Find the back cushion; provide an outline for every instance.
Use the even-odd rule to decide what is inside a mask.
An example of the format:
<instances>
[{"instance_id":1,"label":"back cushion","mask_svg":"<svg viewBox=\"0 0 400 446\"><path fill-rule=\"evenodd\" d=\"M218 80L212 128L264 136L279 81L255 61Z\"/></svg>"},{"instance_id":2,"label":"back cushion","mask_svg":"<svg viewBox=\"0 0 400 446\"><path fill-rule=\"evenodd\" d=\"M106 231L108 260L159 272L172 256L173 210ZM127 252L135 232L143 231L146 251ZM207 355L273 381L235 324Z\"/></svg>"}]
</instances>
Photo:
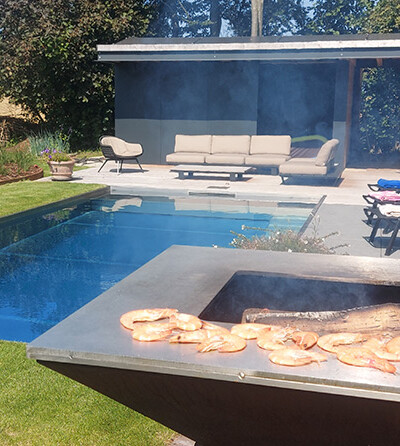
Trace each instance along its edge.
<instances>
[{"instance_id":1,"label":"back cushion","mask_svg":"<svg viewBox=\"0 0 400 446\"><path fill-rule=\"evenodd\" d=\"M215 154L218 153L226 153L245 154L249 154L250 140L250 135L212 135L212 148L211 153Z\"/></svg>"},{"instance_id":2,"label":"back cushion","mask_svg":"<svg viewBox=\"0 0 400 446\"><path fill-rule=\"evenodd\" d=\"M175 138L175 147L174 152L193 152L210 153L211 149L211 135L183 135L177 134Z\"/></svg>"},{"instance_id":3,"label":"back cushion","mask_svg":"<svg viewBox=\"0 0 400 446\"><path fill-rule=\"evenodd\" d=\"M315 165L318 166L326 166L334 157L336 149L339 143L339 140L335 139L331 139L322 145L318 153L315 161Z\"/></svg>"},{"instance_id":4,"label":"back cushion","mask_svg":"<svg viewBox=\"0 0 400 446\"><path fill-rule=\"evenodd\" d=\"M291 145L291 137L288 135L253 135L251 137L250 154L273 154L286 155L286 156L290 155Z\"/></svg>"},{"instance_id":5,"label":"back cushion","mask_svg":"<svg viewBox=\"0 0 400 446\"><path fill-rule=\"evenodd\" d=\"M127 150L125 143L125 141L117 137L110 136L106 136L101 139L101 143L102 145L111 146L115 154L120 156L124 154Z\"/></svg>"}]
</instances>

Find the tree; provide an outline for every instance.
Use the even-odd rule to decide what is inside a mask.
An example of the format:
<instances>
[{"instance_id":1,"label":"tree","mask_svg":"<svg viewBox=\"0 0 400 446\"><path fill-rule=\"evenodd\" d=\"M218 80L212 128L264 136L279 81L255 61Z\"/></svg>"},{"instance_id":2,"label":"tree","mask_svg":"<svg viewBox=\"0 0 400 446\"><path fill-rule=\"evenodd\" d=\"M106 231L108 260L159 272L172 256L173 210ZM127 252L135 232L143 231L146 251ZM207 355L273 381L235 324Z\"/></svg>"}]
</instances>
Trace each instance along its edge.
<instances>
[{"instance_id":1,"label":"tree","mask_svg":"<svg viewBox=\"0 0 400 446\"><path fill-rule=\"evenodd\" d=\"M399 64L394 63L392 67L366 68L363 73L362 91L360 111L360 137L361 143L359 149L362 154L367 154L373 157L385 155L400 155L400 68ZM400 0L380 0L371 12L365 23L363 31L371 33L400 33Z\"/></svg>"},{"instance_id":2,"label":"tree","mask_svg":"<svg viewBox=\"0 0 400 446\"><path fill-rule=\"evenodd\" d=\"M151 5L147 1L77 0L0 0L0 93L9 96L15 103L23 106L27 111L46 123L50 129L71 128L71 146L77 148L88 148L94 145L100 134L111 129L113 124L113 71L111 66L95 62L97 58L96 44L114 43L126 37L134 35L143 35L147 29L152 11Z\"/></svg>"},{"instance_id":3,"label":"tree","mask_svg":"<svg viewBox=\"0 0 400 446\"><path fill-rule=\"evenodd\" d=\"M364 70L361 95L362 97L360 115L360 139L361 141L360 150L362 154L376 156L376 155L400 153L400 77L399 69L387 68L372 68Z\"/></svg>"},{"instance_id":4,"label":"tree","mask_svg":"<svg viewBox=\"0 0 400 446\"><path fill-rule=\"evenodd\" d=\"M306 27L308 31L317 34L352 34L360 32L364 25L365 21L377 0L317 0L312 3L310 10L310 15L307 21Z\"/></svg>"},{"instance_id":5,"label":"tree","mask_svg":"<svg viewBox=\"0 0 400 446\"><path fill-rule=\"evenodd\" d=\"M295 33L304 26L306 18L306 9L303 5L303 0L175 0L154 0L153 4L157 10L157 18L150 27L149 31L151 35L163 37L177 37L220 36L222 22L225 21L229 26L231 34L237 36L250 36L252 27L257 26L255 32L259 35L272 35L291 34Z\"/></svg>"},{"instance_id":6,"label":"tree","mask_svg":"<svg viewBox=\"0 0 400 446\"><path fill-rule=\"evenodd\" d=\"M380 0L376 6L371 12L365 25L364 31L371 33L400 33L400 0Z\"/></svg>"},{"instance_id":7,"label":"tree","mask_svg":"<svg viewBox=\"0 0 400 446\"><path fill-rule=\"evenodd\" d=\"M262 35L263 23L264 1L265 0L251 0L251 36L258 36Z\"/></svg>"},{"instance_id":8,"label":"tree","mask_svg":"<svg viewBox=\"0 0 400 446\"><path fill-rule=\"evenodd\" d=\"M217 0L155 0L151 3L157 12L150 26L148 34L160 37L193 37L220 36L222 17L221 1Z\"/></svg>"},{"instance_id":9,"label":"tree","mask_svg":"<svg viewBox=\"0 0 400 446\"><path fill-rule=\"evenodd\" d=\"M240 1L222 0L223 6L223 18L229 21L231 27L236 35L260 35L268 36L288 34L296 34L304 27L306 18L307 10L303 4L303 0L244 0Z\"/></svg>"}]
</instances>

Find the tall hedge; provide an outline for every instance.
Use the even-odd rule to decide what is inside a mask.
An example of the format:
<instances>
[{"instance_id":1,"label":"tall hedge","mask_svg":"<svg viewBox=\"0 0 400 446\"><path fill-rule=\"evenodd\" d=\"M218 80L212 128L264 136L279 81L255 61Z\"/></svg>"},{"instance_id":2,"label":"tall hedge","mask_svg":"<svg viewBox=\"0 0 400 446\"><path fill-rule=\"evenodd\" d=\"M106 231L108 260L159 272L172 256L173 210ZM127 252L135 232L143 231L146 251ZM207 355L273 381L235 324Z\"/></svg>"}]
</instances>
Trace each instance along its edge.
<instances>
[{"instance_id":1,"label":"tall hedge","mask_svg":"<svg viewBox=\"0 0 400 446\"><path fill-rule=\"evenodd\" d=\"M145 33L151 18L151 8L146 1L80 0L0 0L0 95L9 97L54 130L72 130L71 141L73 149L90 148L94 146L100 134L111 130L113 123L113 71L111 66L97 62L96 44L114 43L126 37L134 35L140 36Z\"/></svg>"}]
</instances>

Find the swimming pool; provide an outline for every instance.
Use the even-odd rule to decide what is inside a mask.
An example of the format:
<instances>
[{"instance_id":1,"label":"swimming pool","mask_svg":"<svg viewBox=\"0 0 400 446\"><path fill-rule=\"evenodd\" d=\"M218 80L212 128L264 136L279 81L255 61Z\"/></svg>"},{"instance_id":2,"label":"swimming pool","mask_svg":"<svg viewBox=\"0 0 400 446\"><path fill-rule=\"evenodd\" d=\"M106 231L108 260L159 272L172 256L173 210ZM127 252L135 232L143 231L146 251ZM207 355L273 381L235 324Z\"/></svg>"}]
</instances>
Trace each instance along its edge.
<instances>
[{"instance_id":1,"label":"swimming pool","mask_svg":"<svg viewBox=\"0 0 400 446\"><path fill-rule=\"evenodd\" d=\"M34 214L20 222L4 223L0 225L0 339L29 342L45 331L143 265L173 244L228 247L234 236L231 231L242 232L242 226L301 230L316 203L298 203L253 201L222 198L185 196L172 198L110 195L41 214ZM258 232L254 230L245 232L249 235Z\"/></svg>"}]
</instances>

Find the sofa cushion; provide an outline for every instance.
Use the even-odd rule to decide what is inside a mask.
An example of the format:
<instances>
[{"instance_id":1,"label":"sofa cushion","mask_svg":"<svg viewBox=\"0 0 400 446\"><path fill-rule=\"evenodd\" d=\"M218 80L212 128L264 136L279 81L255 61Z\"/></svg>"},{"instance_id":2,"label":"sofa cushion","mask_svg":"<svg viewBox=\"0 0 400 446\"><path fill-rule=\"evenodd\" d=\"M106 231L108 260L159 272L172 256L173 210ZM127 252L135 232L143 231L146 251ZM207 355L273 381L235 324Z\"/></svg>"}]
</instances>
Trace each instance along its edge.
<instances>
[{"instance_id":1,"label":"sofa cushion","mask_svg":"<svg viewBox=\"0 0 400 446\"><path fill-rule=\"evenodd\" d=\"M174 152L187 152L206 153L210 153L211 149L211 135L185 135L177 134L175 138L175 145Z\"/></svg>"},{"instance_id":2,"label":"sofa cushion","mask_svg":"<svg viewBox=\"0 0 400 446\"><path fill-rule=\"evenodd\" d=\"M276 154L289 156L291 148L291 137L288 135L251 135L250 152L251 155L256 154Z\"/></svg>"},{"instance_id":3,"label":"sofa cushion","mask_svg":"<svg viewBox=\"0 0 400 446\"><path fill-rule=\"evenodd\" d=\"M211 154L223 153L236 154L241 154L245 155L249 154L250 142L250 135L212 135Z\"/></svg>"},{"instance_id":4,"label":"sofa cushion","mask_svg":"<svg viewBox=\"0 0 400 446\"><path fill-rule=\"evenodd\" d=\"M268 154L270 155L264 154L266 155L250 155L245 157L245 164L255 166L277 167L283 163L291 157L287 156Z\"/></svg>"},{"instance_id":5,"label":"sofa cushion","mask_svg":"<svg viewBox=\"0 0 400 446\"><path fill-rule=\"evenodd\" d=\"M284 176L285 175L326 175L328 170L326 166L315 166L315 159L309 159L308 161L300 162L293 162L290 160L286 162L279 166L279 174Z\"/></svg>"},{"instance_id":6,"label":"sofa cushion","mask_svg":"<svg viewBox=\"0 0 400 446\"><path fill-rule=\"evenodd\" d=\"M331 139L322 145L319 151L315 160L315 165L318 166L324 166L328 165L329 162L333 160L337 146L338 146L339 142L337 139Z\"/></svg>"},{"instance_id":7,"label":"sofa cushion","mask_svg":"<svg viewBox=\"0 0 400 446\"><path fill-rule=\"evenodd\" d=\"M167 155L166 158L167 163L175 163L196 164L203 164L205 161L205 154L199 153L183 152L180 152L176 153L172 153Z\"/></svg>"},{"instance_id":8,"label":"sofa cushion","mask_svg":"<svg viewBox=\"0 0 400 446\"><path fill-rule=\"evenodd\" d=\"M205 160L206 164L213 164L234 165L244 165L245 155L227 153L225 154L216 154L206 155Z\"/></svg>"}]
</instances>

